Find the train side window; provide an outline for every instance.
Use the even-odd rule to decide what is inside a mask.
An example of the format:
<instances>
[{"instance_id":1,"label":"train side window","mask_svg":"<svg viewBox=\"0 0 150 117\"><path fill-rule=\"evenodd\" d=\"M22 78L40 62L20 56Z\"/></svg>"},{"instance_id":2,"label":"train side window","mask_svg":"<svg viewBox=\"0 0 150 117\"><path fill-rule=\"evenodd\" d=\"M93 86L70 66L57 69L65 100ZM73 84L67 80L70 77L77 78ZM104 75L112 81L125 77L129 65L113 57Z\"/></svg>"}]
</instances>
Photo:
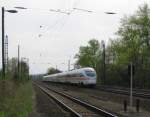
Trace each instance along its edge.
<instances>
[{"instance_id":1,"label":"train side window","mask_svg":"<svg viewBox=\"0 0 150 117\"><path fill-rule=\"evenodd\" d=\"M81 72L80 75L80 77L83 77L84 76Z\"/></svg>"},{"instance_id":2,"label":"train side window","mask_svg":"<svg viewBox=\"0 0 150 117\"><path fill-rule=\"evenodd\" d=\"M80 76L79 72L77 75L76 73L76 77L80 77Z\"/></svg>"},{"instance_id":3,"label":"train side window","mask_svg":"<svg viewBox=\"0 0 150 117\"><path fill-rule=\"evenodd\" d=\"M81 73L77 73L79 74L75 74L75 77L83 77L83 74Z\"/></svg>"},{"instance_id":4,"label":"train side window","mask_svg":"<svg viewBox=\"0 0 150 117\"><path fill-rule=\"evenodd\" d=\"M93 71L85 71L86 75L91 77L95 77L96 75L97 74Z\"/></svg>"}]
</instances>

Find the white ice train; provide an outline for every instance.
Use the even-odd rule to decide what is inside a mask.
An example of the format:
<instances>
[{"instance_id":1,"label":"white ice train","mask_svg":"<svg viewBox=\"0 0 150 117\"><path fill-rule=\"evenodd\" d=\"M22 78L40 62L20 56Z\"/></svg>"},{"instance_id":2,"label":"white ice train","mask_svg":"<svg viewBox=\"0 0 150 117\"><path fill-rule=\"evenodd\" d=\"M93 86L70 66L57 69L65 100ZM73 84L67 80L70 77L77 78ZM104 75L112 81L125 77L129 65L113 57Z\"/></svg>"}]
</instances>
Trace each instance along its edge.
<instances>
[{"instance_id":1,"label":"white ice train","mask_svg":"<svg viewBox=\"0 0 150 117\"><path fill-rule=\"evenodd\" d=\"M70 71L60 73L49 75L43 77L43 81L57 82L64 83L78 84L85 85L96 85L96 78L97 78L95 70L93 68L89 68L89 67L87 68L83 68Z\"/></svg>"}]
</instances>

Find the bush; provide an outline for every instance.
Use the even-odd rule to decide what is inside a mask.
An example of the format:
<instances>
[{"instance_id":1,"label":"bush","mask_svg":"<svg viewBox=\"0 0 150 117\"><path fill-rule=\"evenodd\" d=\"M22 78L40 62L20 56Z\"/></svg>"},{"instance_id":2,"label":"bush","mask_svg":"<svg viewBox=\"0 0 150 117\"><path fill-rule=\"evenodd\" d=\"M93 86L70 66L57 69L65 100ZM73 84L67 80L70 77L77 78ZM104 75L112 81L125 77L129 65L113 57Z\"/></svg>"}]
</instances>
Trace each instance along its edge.
<instances>
[{"instance_id":1,"label":"bush","mask_svg":"<svg viewBox=\"0 0 150 117\"><path fill-rule=\"evenodd\" d=\"M28 117L28 113L32 111L32 85L30 81L25 83L16 83L12 81L8 81L9 80L2 82L1 80L0 83L0 102L1 100L0 107L0 117Z\"/></svg>"}]
</instances>

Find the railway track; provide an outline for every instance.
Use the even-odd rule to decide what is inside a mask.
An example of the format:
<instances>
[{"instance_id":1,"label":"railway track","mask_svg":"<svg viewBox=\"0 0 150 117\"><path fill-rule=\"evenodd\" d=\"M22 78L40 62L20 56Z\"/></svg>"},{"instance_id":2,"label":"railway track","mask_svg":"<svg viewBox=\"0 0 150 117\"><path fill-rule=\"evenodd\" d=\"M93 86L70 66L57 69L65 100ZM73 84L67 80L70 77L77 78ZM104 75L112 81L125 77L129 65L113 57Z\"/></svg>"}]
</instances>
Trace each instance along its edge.
<instances>
[{"instance_id":1,"label":"railway track","mask_svg":"<svg viewBox=\"0 0 150 117\"><path fill-rule=\"evenodd\" d=\"M71 96L61 92L59 92L46 86L41 84L33 83L34 85L38 87L45 93L52 98L58 103L70 112L71 114L72 115L76 117L117 117L117 116L111 113L99 108L89 104L86 102L80 100L76 98L72 97Z\"/></svg>"},{"instance_id":2,"label":"railway track","mask_svg":"<svg viewBox=\"0 0 150 117\"><path fill-rule=\"evenodd\" d=\"M96 89L109 92L120 94L126 95L130 95L130 89L128 88L118 88L114 87L102 86L97 86ZM133 96L136 97L148 99L150 99L150 91L146 90L147 91L143 90L133 89Z\"/></svg>"},{"instance_id":3,"label":"railway track","mask_svg":"<svg viewBox=\"0 0 150 117\"><path fill-rule=\"evenodd\" d=\"M92 89L96 90L94 89L103 91L108 92L109 92L117 94L128 95L130 95L130 89L128 88L117 87L105 86L98 85L94 88ZM150 90L138 89L133 89L133 96L138 98L149 99L150 99ZM87 88L91 89L91 86L90 88L88 87L81 87L80 85L80 88L85 88L89 89ZM62 84L60 85L65 85L66 87L66 84ZM72 87L76 87L78 86L74 86ZM71 86L70 84L69 86ZM68 84L67 85L68 87Z\"/></svg>"}]
</instances>

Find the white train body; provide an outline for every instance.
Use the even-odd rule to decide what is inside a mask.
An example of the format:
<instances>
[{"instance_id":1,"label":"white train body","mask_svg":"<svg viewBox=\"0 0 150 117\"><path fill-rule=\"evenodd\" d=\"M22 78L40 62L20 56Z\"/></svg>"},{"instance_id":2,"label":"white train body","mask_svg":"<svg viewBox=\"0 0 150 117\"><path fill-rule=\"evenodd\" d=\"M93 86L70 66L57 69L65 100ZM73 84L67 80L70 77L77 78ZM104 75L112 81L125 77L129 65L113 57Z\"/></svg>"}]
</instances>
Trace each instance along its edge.
<instances>
[{"instance_id":1,"label":"white train body","mask_svg":"<svg viewBox=\"0 0 150 117\"><path fill-rule=\"evenodd\" d=\"M96 85L96 76L97 78L95 70L92 68L80 68L82 69L78 69L74 70L61 73L54 74L52 75L48 75L43 77L43 81L59 82L64 83L80 84L87 85Z\"/></svg>"}]
</instances>

